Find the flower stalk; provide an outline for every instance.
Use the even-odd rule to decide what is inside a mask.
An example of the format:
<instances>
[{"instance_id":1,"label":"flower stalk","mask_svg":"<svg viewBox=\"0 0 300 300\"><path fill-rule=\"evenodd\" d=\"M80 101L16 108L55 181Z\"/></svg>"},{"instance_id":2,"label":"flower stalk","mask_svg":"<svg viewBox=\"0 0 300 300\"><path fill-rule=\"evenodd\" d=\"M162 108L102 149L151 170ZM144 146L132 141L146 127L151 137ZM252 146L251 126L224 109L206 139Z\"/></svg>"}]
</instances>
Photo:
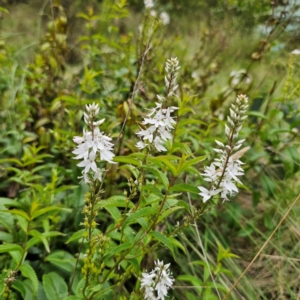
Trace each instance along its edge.
<instances>
[{"instance_id":1,"label":"flower stalk","mask_svg":"<svg viewBox=\"0 0 300 300\"><path fill-rule=\"evenodd\" d=\"M236 103L231 105L230 112L230 116L227 117L227 124L225 124L225 134L228 140L228 144L226 145L216 140L216 144L220 147L213 150L220 155L220 158L216 158L211 164L211 165L205 168L203 174L204 180L211 183L210 189L206 189L205 187L201 186L198 187L200 191L199 195L203 196L203 202L205 203L219 193L222 200L227 202L233 194L238 192L238 188L236 187L236 183L242 184L238 177L244 175L244 171L241 167L242 163L239 159L235 159L233 155L243 144L244 140L238 140L238 135L242 127L243 121L247 118L246 113L248 106L248 98L244 95L238 95L236 101Z\"/></svg>"}]
</instances>

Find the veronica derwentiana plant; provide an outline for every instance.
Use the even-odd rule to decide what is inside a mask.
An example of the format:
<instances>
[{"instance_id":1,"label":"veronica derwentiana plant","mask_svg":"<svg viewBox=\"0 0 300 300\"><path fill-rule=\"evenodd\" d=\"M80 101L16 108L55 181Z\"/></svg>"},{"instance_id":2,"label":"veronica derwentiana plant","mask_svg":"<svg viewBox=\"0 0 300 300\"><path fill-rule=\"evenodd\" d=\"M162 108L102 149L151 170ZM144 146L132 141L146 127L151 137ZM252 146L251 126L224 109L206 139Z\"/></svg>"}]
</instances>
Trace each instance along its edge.
<instances>
[{"instance_id":1,"label":"veronica derwentiana plant","mask_svg":"<svg viewBox=\"0 0 300 300\"><path fill-rule=\"evenodd\" d=\"M82 177L86 183L89 183L91 179L96 180L102 181L102 177L103 169L98 168L96 163L96 159L98 154L101 161L106 161L111 163L115 163L112 160L114 156L113 149L114 145L110 142L112 139L99 130L99 126L106 120L104 119L96 121L96 116L99 112L99 105L94 103L90 105L86 105L86 109L87 113L84 113L84 119L90 130L89 131L83 130L83 137L75 136L73 140L77 145L76 149L72 153L78 155L74 158L83 160L76 165L85 169L82 172L83 176Z\"/></svg>"},{"instance_id":2,"label":"veronica derwentiana plant","mask_svg":"<svg viewBox=\"0 0 300 300\"><path fill-rule=\"evenodd\" d=\"M167 90L166 97L164 97L157 95L159 102L156 102L156 107L152 109L142 123L146 128L141 130L135 134L143 139L135 145L140 149L153 145L159 152L168 150L164 147L163 143L168 140L172 138L171 131L174 127L172 126L176 123L174 119L170 114L179 108L172 106L167 108L167 103L169 98L173 95L178 87L176 84L176 80L179 68L179 62L176 58L172 58L167 61L165 69L167 74L165 77L165 82Z\"/></svg>"},{"instance_id":3,"label":"veronica derwentiana plant","mask_svg":"<svg viewBox=\"0 0 300 300\"><path fill-rule=\"evenodd\" d=\"M244 95L239 95L236 99L236 103L231 105L230 112L230 116L227 117L227 123L225 126L225 133L229 143L226 145L216 140L216 142L219 148L213 150L221 155L219 158L214 159L210 166L206 167L203 174L204 180L211 183L210 189L206 189L205 187L199 186L200 194L203 198L203 202L205 202L215 195L220 194L223 201L228 200L229 197L238 192L238 189L235 183L241 183L238 177L244 175L244 171L241 167L242 163L239 159L234 159L233 153L241 147L244 140L238 140L238 135L242 127L242 123L248 117L245 115L248 107L248 98Z\"/></svg>"},{"instance_id":4,"label":"veronica derwentiana plant","mask_svg":"<svg viewBox=\"0 0 300 300\"><path fill-rule=\"evenodd\" d=\"M149 300L164 300L167 295L169 289L172 287L174 279L173 280L172 275L169 269L170 264L164 265L163 261L156 260L155 264L155 268L149 273L142 273L141 285L141 289L144 289L145 292L144 299Z\"/></svg>"}]
</instances>

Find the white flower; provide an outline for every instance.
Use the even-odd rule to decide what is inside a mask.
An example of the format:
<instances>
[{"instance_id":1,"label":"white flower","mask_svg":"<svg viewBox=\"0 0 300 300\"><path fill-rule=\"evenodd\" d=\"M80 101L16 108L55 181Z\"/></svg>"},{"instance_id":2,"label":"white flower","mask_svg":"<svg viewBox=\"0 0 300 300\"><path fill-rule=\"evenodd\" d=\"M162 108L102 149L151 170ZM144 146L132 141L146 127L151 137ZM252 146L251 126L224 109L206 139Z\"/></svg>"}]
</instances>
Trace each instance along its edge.
<instances>
[{"instance_id":1,"label":"white flower","mask_svg":"<svg viewBox=\"0 0 300 300\"><path fill-rule=\"evenodd\" d=\"M204 203L210 199L212 197L220 192L220 189L216 190L208 190L205 188L201 186L198 187L198 188L201 192L198 194L201 195L203 197L203 201Z\"/></svg>"},{"instance_id":2,"label":"white flower","mask_svg":"<svg viewBox=\"0 0 300 300\"><path fill-rule=\"evenodd\" d=\"M109 162L110 163L114 163L112 160L114 156L112 139L101 132L98 126L102 124L105 119L95 121L95 117L99 112L99 106L94 103L86 106L87 113L84 113L84 119L86 123L92 131L87 131L83 130L83 137L74 136L73 140L77 145L76 149L72 152L76 155L75 159L82 159L84 160L77 164L80 167L84 167L83 174L84 175L79 178L83 178L86 183L89 183L91 179L102 181L102 169L97 168L96 159L97 154L99 153L100 160ZM91 171L93 177L88 176Z\"/></svg>"},{"instance_id":3,"label":"white flower","mask_svg":"<svg viewBox=\"0 0 300 300\"><path fill-rule=\"evenodd\" d=\"M142 130L136 133L138 135L144 138L142 139L144 140L148 140L151 144L153 140L153 134L156 129L155 126L152 126L145 130Z\"/></svg>"},{"instance_id":4,"label":"white flower","mask_svg":"<svg viewBox=\"0 0 300 300\"><path fill-rule=\"evenodd\" d=\"M151 108L149 114L144 119L142 123L146 128L141 130L136 133L143 141L138 142L136 145L137 148L142 149L147 146L152 145L159 151L164 151L168 150L164 147L163 142L172 139L172 134L169 132L175 127L173 126L176 122L170 114L179 108L174 106L168 107L164 107L164 102L174 93L178 86L176 83L177 72L179 68L177 58L172 58L167 61L165 69L167 73L166 80L168 94L166 98L161 96L157 95L157 97L161 103L155 103L157 107ZM150 126L147 128L146 126Z\"/></svg>"},{"instance_id":5,"label":"white flower","mask_svg":"<svg viewBox=\"0 0 300 300\"><path fill-rule=\"evenodd\" d=\"M96 179L100 181L101 183L102 181L102 169L97 168L97 170L94 174L94 180L96 180Z\"/></svg>"},{"instance_id":6,"label":"white flower","mask_svg":"<svg viewBox=\"0 0 300 300\"><path fill-rule=\"evenodd\" d=\"M94 151L91 151L89 155L88 159L87 159L83 161L76 165L80 167L85 167L84 171L82 172L87 173L88 173L91 168L95 173L97 170L97 166L95 162L95 158L96 154Z\"/></svg>"},{"instance_id":7,"label":"white flower","mask_svg":"<svg viewBox=\"0 0 300 300\"><path fill-rule=\"evenodd\" d=\"M221 176L221 172L220 170L216 170L215 165L213 163L209 166L205 167L204 171L201 175L205 176L204 180L207 181L211 182L215 182L220 174Z\"/></svg>"},{"instance_id":8,"label":"white flower","mask_svg":"<svg viewBox=\"0 0 300 300\"><path fill-rule=\"evenodd\" d=\"M247 74L246 70L242 69L243 70L236 71L234 70L230 72L230 83L232 87L236 87L237 86L241 83L243 82L244 84L248 85L252 82L252 78Z\"/></svg>"},{"instance_id":9,"label":"white flower","mask_svg":"<svg viewBox=\"0 0 300 300\"><path fill-rule=\"evenodd\" d=\"M293 55L299 55L300 54L300 50L299 49L295 49L290 53Z\"/></svg>"},{"instance_id":10,"label":"white flower","mask_svg":"<svg viewBox=\"0 0 300 300\"><path fill-rule=\"evenodd\" d=\"M156 11L152 9L150 12L150 15L154 17L158 16L157 15L157 12Z\"/></svg>"},{"instance_id":11,"label":"white flower","mask_svg":"<svg viewBox=\"0 0 300 300\"><path fill-rule=\"evenodd\" d=\"M172 274L170 273L169 268L170 264L164 265L163 261L155 261L155 268L149 273L142 273L141 285L141 289L145 289L145 298L143 299L150 300L164 300L167 295L169 289L172 287L174 279L172 278Z\"/></svg>"},{"instance_id":12,"label":"white flower","mask_svg":"<svg viewBox=\"0 0 300 300\"><path fill-rule=\"evenodd\" d=\"M239 191L235 183L242 183L238 177L244 175L244 170L240 167L243 163L237 159L233 159L235 150L239 149L244 140L236 141L235 140L238 136L238 134L242 127L242 123L246 118L246 110L248 106L248 98L243 95L239 95L236 100L236 105L232 104L230 110L230 115L227 119L228 123L225 126L225 133L230 143L226 145L216 140L216 142L219 148L213 150L220 155L220 158L215 158L209 167L205 167L203 175L205 181L211 182L211 188L209 190L201 186L198 187L201 192L199 193L203 198L203 202L205 202L215 195L220 193L220 195L223 201L228 200L228 196L231 196Z\"/></svg>"},{"instance_id":13,"label":"white flower","mask_svg":"<svg viewBox=\"0 0 300 300\"><path fill-rule=\"evenodd\" d=\"M90 180L88 174L83 172L82 174L84 174L82 176L78 177L80 180L82 177L85 183L90 183Z\"/></svg>"},{"instance_id":14,"label":"white flower","mask_svg":"<svg viewBox=\"0 0 300 300\"><path fill-rule=\"evenodd\" d=\"M170 15L169 17L168 13L164 12L161 12L160 17L161 20L163 25L166 25L170 23Z\"/></svg>"},{"instance_id":15,"label":"white flower","mask_svg":"<svg viewBox=\"0 0 300 300\"><path fill-rule=\"evenodd\" d=\"M162 141L160 137L156 136L154 140L154 145L156 149L160 152L163 151L167 151L167 149L162 145Z\"/></svg>"},{"instance_id":16,"label":"white flower","mask_svg":"<svg viewBox=\"0 0 300 300\"><path fill-rule=\"evenodd\" d=\"M149 8L153 8L154 7L154 3L153 0L144 0L144 4L147 9Z\"/></svg>"}]
</instances>

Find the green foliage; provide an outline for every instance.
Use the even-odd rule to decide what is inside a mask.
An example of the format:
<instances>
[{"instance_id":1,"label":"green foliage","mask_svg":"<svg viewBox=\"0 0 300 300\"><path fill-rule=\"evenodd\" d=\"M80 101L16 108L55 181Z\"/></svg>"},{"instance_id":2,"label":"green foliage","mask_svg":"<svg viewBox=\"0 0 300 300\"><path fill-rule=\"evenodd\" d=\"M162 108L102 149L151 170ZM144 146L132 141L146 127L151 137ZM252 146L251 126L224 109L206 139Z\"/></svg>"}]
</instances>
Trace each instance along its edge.
<instances>
[{"instance_id":1,"label":"green foliage","mask_svg":"<svg viewBox=\"0 0 300 300\"><path fill-rule=\"evenodd\" d=\"M48 300L111 299L143 299L144 290L140 288L142 273L151 269L155 260L163 258L165 264L170 262L176 288L169 291L169 299L217 299L224 296L274 229L299 192L299 131L300 127L298 55L293 54L299 21L296 14L300 7L272 1L236 1L155 1L156 16L137 0L91 1L88 6L82 1L56 1L44 5L38 14L36 1L0 8L2 16L0 40L0 87L1 93L0 132L0 296L4 299ZM299 232L296 205L262 255L262 264L257 263L230 295L231 299L277 299L286 295L295 300L299 269L297 265ZM249 95L250 105L247 121L240 134L246 145L233 155L244 162L245 175L239 185L241 192L232 202L222 204L218 196L203 204L197 186L204 184L202 171L214 158L215 139L225 141L223 130L230 103L241 93ZM106 118L100 130L109 133L115 145L114 164L100 165L106 172L102 183L87 185L78 178L81 174L73 157L73 137L82 135L84 106L95 102L100 106L99 119ZM156 95L166 95L164 66L166 59L175 56L179 58L178 93L167 100L169 105L178 107L172 138L166 144L167 151L162 153L150 149L138 150L136 132L146 126L141 120L158 100ZM160 15L165 11L171 16L170 24L164 25ZM200 237L195 234L194 223L199 227ZM19 23L18 18L28 20L23 24ZM285 9L290 13L285 19Z\"/></svg>"}]
</instances>

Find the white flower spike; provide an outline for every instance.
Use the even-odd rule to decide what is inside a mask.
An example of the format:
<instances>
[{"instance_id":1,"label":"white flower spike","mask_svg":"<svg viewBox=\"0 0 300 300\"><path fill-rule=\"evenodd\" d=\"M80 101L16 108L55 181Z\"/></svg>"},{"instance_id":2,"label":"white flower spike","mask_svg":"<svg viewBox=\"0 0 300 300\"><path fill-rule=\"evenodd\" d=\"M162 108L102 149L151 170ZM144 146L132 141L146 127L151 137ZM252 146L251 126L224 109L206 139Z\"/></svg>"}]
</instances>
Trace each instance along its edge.
<instances>
[{"instance_id":1,"label":"white flower spike","mask_svg":"<svg viewBox=\"0 0 300 300\"><path fill-rule=\"evenodd\" d=\"M103 169L97 168L96 159L98 154L101 161L106 161L110 163L114 163L112 160L114 156L113 150L113 146L114 146L111 142L111 138L102 133L98 127L100 125L104 122L104 119L95 122L95 118L100 109L98 105L94 103L90 105L86 105L86 109L87 113L84 113L84 119L86 123L89 127L91 131L87 131L83 130L83 137L75 136L73 139L77 146L75 150L72 153L76 155L75 159L84 159L76 165L80 167L84 167L81 178L87 183L91 182L91 179L96 180L102 181L102 175Z\"/></svg>"},{"instance_id":2,"label":"white flower spike","mask_svg":"<svg viewBox=\"0 0 300 300\"><path fill-rule=\"evenodd\" d=\"M172 135L170 133L176 123L175 119L170 114L179 108L173 106L169 107L165 107L169 97L173 95L178 87L176 84L176 78L180 67L178 66L179 62L178 62L177 58L172 58L167 60L165 69L167 73L165 77L167 93L166 97L163 97L157 94L157 97L160 102L156 102L156 107L151 109L149 114L144 119L142 123L145 127L136 133L142 140L137 143L136 146L137 148L142 149L151 145L155 147L157 151L168 151L163 144L166 141L172 139Z\"/></svg>"},{"instance_id":3,"label":"white flower spike","mask_svg":"<svg viewBox=\"0 0 300 300\"><path fill-rule=\"evenodd\" d=\"M166 296L167 298L168 290L172 287L174 280L169 270L170 264L164 265L163 261L156 260L155 264L155 268L149 273L142 273L141 285L141 289L144 289L145 292L144 297L145 300L164 300Z\"/></svg>"},{"instance_id":4,"label":"white flower spike","mask_svg":"<svg viewBox=\"0 0 300 300\"><path fill-rule=\"evenodd\" d=\"M216 142L219 148L213 150L217 153L220 153L222 157L214 159L210 166L205 167L203 175L205 181L211 182L211 187L209 190L201 186L197 186L200 191L199 195L202 196L204 203L210 199L215 195L220 194L223 201L228 200L229 197L238 192L238 188L236 187L236 183L241 183L238 177L244 175L244 170L240 167L243 163L237 159L233 159L233 152L239 149L244 141L245 140L235 141L242 127L242 123L246 118L246 111L248 107L248 98L244 95L239 95L236 100L236 105L232 104L230 110L230 116L227 117L228 124L225 124L225 133L229 141L229 145L225 145L217 140Z\"/></svg>"}]
</instances>

